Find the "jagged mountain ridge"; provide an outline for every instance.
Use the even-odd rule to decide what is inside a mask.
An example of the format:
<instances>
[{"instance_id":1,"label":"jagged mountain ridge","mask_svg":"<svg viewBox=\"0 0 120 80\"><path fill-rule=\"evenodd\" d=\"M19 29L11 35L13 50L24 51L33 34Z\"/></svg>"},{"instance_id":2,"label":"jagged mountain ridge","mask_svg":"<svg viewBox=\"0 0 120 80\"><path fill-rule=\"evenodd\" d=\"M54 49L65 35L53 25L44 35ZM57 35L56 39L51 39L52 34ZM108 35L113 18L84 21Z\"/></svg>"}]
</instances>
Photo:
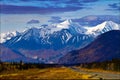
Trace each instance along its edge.
<instances>
[{"instance_id":1,"label":"jagged mountain ridge","mask_svg":"<svg viewBox=\"0 0 120 80\"><path fill-rule=\"evenodd\" d=\"M93 27L92 26L90 30L89 27L84 27L78 24L74 23L70 20L67 20L61 23L48 26L40 28L33 27L33 28L28 29L23 32L22 32L18 35L15 36L8 40L4 43L3 44L4 46L9 48L13 50L16 50L27 58L27 57L30 58L30 57L33 58L32 56L27 56L25 55L30 55L31 52L36 52L37 54L37 55L32 55L37 57L37 59L42 59L46 54L47 53L49 53L49 56L45 57L44 60L50 60L49 58L53 58L52 60L54 61L54 56L60 57L56 55L63 54L59 56L61 56L65 55L68 51L78 48L82 48L89 44L90 43L99 35L108 31L113 30L120 29L119 26L119 24L117 24L111 21L107 21L103 23ZM38 53L40 54L45 50L45 54L43 54L39 56L38 57ZM105 26L106 27L107 30L104 30ZM54 55L52 54L57 53ZM108 26L105 25L110 25ZM37 52L35 51L38 50ZM102 25L102 29L101 27ZM97 30L96 28L97 26ZM50 61L46 61L48 62ZM112 24L114 25L111 25ZM118 27L115 27L116 26Z\"/></svg>"},{"instance_id":2,"label":"jagged mountain ridge","mask_svg":"<svg viewBox=\"0 0 120 80\"><path fill-rule=\"evenodd\" d=\"M21 34L17 31L12 32L2 33L0 35L0 43L3 43L15 36Z\"/></svg>"},{"instance_id":3,"label":"jagged mountain ridge","mask_svg":"<svg viewBox=\"0 0 120 80\"><path fill-rule=\"evenodd\" d=\"M120 41L119 43L120 39L120 30L112 30L114 31L110 31L103 34L97 37L98 38L87 46L83 48L78 50L74 50L70 52L60 59L59 62L62 64L70 64L85 63L95 62L102 61L111 60L115 58L120 58Z\"/></svg>"},{"instance_id":4,"label":"jagged mountain ridge","mask_svg":"<svg viewBox=\"0 0 120 80\"><path fill-rule=\"evenodd\" d=\"M86 34L90 34L97 35L97 36L108 31L115 30L120 30L120 25L114 22L110 21L106 21L96 26L92 27L84 27L87 29Z\"/></svg>"},{"instance_id":5,"label":"jagged mountain ridge","mask_svg":"<svg viewBox=\"0 0 120 80\"><path fill-rule=\"evenodd\" d=\"M63 29L68 29L70 32L71 33L75 35L78 34L82 34L93 35L93 36L102 34L102 33L112 30L118 30L120 29L120 25L111 21L106 21L102 23L97 25L98 26L89 27L85 27L75 23L70 20L67 20L63 22L58 24L53 24L48 26L44 28L45 27L40 28L36 28L34 27L24 31L25 32L20 32L24 35L27 34L25 37L27 38L26 36L29 35L33 35L35 37L41 37L46 38L44 37L49 37L49 35L54 33L55 32L61 31ZM20 35L20 33L16 31L16 32L7 33L5 34L1 34L1 43L6 41L5 40L5 39L7 40L11 39L11 37L17 36L19 33Z\"/></svg>"},{"instance_id":6,"label":"jagged mountain ridge","mask_svg":"<svg viewBox=\"0 0 120 80\"><path fill-rule=\"evenodd\" d=\"M14 48L21 48L30 49L35 48L33 49L49 48L58 49L64 48L67 44L68 45L74 46L70 44L74 44L72 43L77 44L81 41L79 40L91 40L91 41L93 40L93 36L84 34L85 29L78 25L73 23L69 20L67 20L59 24L55 25L57 26L52 26L54 27L50 29L46 28L48 29L40 28L32 28L25 31L19 35L16 36L12 38L6 42L5 43L6 46ZM32 48L30 47L32 46ZM72 39L74 40L71 40Z\"/></svg>"}]
</instances>

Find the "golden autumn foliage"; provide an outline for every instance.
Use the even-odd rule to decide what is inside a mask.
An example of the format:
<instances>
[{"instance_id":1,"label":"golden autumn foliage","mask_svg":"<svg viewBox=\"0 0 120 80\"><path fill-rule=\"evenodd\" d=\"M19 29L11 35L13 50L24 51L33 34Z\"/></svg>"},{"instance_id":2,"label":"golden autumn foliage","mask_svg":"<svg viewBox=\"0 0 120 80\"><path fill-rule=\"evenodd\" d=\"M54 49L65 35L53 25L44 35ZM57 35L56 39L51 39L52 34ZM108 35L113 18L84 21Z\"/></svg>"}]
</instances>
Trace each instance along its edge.
<instances>
[{"instance_id":1,"label":"golden autumn foliage","mask_svg":"<svg viewBox=\"0 0 120 80\"><path fill-rule=\"evenodd\" d=\"M78 72L76 72L68 68L64 67L61 67L57 68L52 68L38 69L37 68L25 70L20 70L16 72L12 73L3 73L1 76L0 74L0 79L86 79L90 76L88 75L81 74Z\"/></svg>"}]
</instances>

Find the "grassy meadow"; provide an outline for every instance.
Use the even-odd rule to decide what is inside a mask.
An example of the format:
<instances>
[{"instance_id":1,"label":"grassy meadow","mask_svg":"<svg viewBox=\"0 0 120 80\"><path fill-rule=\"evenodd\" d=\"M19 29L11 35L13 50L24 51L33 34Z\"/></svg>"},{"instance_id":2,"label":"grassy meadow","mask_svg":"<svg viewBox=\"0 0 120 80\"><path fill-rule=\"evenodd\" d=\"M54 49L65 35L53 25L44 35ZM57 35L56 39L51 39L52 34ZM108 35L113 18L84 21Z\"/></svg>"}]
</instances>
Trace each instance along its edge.
<instances>
[{"instance_id":1,"label":"grassy meadow","mask_svg":"<svg viewBox=\"0 0 120 80\"><path fill-rule=\"evenodd\" d=\"M62 67L56 68L58 67L51 67L53 68L48 68L40 69L36 68L25 70L17 70L13 72L4 72L1 74L0 75L0 79L88 79L89 75L80 74L79 72L76 72L66 67Z\"/></svg>"},{"instance_id":2,"label":"grassy meadow","mask_svg":"<svg viewBox=\"0 0 120 80\"><path fill-rule=\"evenodd\" d=\"M0 62L0 80L3 79L18 79L16 80L21 79L21 80L26 79L52 79L50 80L57 79L61 79L59 80L64 79L93 79L93 77L90 77L96 74L97 71L98 72L100 73L97 73L97 76L99 74L103 76L97 77L97 79L103 77L103 78L105 77L106 79L106 76L102 75L104 73L108 73L107 78L109 78L109 75L114 75L110 78L116 78L115 76L118 74L120 74L120 64L119 60L113 60L111 61L90 63L82 64L71 66L62 65L56 64L47 64L31 63L23 63L22 61L15 63L17 62L10 62L12 63L6 62ZM93 72L95 72L92 75L88 73ZM95 76L94 78L96 78Z\"/></svg>"}]
</instances>

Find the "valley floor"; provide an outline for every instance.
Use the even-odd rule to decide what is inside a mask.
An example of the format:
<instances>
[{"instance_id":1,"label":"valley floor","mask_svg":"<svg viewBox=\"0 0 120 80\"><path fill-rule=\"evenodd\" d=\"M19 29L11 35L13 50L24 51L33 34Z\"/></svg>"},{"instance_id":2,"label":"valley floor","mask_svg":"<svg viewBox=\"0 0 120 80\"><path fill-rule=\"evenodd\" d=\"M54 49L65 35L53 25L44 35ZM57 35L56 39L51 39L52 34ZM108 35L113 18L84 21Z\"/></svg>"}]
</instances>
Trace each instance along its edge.
<instances>
[{"instance_id":1,"label":"valley floor","mask_svg":"<svg viewBox=\"0 0 120 80\"><path fill-rule=\"evenodd\" d=\"M7 72L3 73L0 75L0 79L23 79L21 80L26 79L88 79L88 76L90 75L84 75L69 68L64 67L61 67L57 68L50 68L40 69L34 68L36 69L21 70L14 72Z\"/></svg>"},{"instance_id":2,"label":"valley floor","mask_svg":"<svg viewBox=\"0 0 120 80\"><path fill-rule=\"evenodd\" d=\"M120 73L108 72L101 71L97 70L99 71L86 69L82 69L75 67L52 67L54 68L50 68L40 69L36 68L25 70L20 70L12 72L13 71L9 71L1 73L0 74L0 80L5 79L22 79L20 80L27 79L51 79L51 80L55 79L59 80L57 79L120 79Z\"/></svg>"}]
</instances>

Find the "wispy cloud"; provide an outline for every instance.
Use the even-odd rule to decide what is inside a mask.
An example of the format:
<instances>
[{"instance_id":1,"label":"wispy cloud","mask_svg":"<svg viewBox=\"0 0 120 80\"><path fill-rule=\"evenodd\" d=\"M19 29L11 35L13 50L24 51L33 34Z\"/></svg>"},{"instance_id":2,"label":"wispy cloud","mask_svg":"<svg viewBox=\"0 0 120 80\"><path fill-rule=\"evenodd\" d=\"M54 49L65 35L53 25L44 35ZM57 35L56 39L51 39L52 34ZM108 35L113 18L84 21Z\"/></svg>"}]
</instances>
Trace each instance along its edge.
<instances>
[{"instance_id":1,"label":"wispy cloud","mask_svg":"<svg viewBox=\"0 0 120 80\"><path fill-rule=\"evenodd\" d=\"M58 13L66 12L75 11L85 9L87 8L85 5L90 2L95 2L99 0L11 0L13 1L9 0L1 0L0 6L1 11L0 13L7 14L47 14L56 13L60 12Z\"/></svg>"},{"instance_id":2,"label":"wispy cloud","mask_svg":"<svg viewBox=\"0 0 120 80\"><path fill-rule=\"evenodd\" d=\"M33 19L29 21L28 20L27 24L37 24L41 22L39 20L35 20Z\"/></svg>"},{"instance_id":3,"label":"wispy cloud","mask_svg":"<svg viewBox=\"0 0 120 80\"><path fill-rule=\"evenodd\" d=\"M81 0L85 3L87 3L96 2L100 0Z\"/></svg>"},{"instance_id":4,"label":"wispy cloud","mask_svg":"<svg viewBox=\"0 0 120 80\"><path fill-rule=\"evenodd\" d=\"M59 23L63 21L61 18L62 17L56 16L52 16L50 20L48 20L48 22L53 23Z\"/></svg>"},{"instance_id":5,"label":"wispy cloud","mask_svg":"<svg viewBox=\"0 0 120 80\"><path fill-rule=\"evenodd\" d=\"M119 10L120 12L120 3L119 5L120 1L118 0L0 0L0 12L2 32L6 32L9 30L13 31L14 30L21 30L21 31L27 26L39 26L43 24L45 24L44 26L46 26L46 24L52 23L58 23L65 19L75 19L72 21L78 22L82 24L88 24L87 20L91 20L90 24L93 25L97 24L91 21L93 21L97 18L92 17L88 17L90 18L86 20L79 18L90 15L120 15ZM120 20L118 16L118 19L114 19L116 20L116 22ZM38 20L41 22L39 23L33 20ZM101 18L100 18L96 20L96 22L100 19L101 21ZM9 28L8 30L5 28ZM28 25L29 23L31 25ZM84 21L85 23L82 22ZM28 20L28 24L27 23ZM110 19L111 21L111 18Z\"/></svg>"},{"instance_id":6,"label":"wispy cloud","mask_svg":"<svg viewBox=\"0 0 120 80\"><path fill-rule=\"evenodd\" d=\"M67 7L61 8L63 7L59 7L53 8L55 7L50 7L46 8L40 7L26 6L21 6L7 5L0 5L1 7L1 13L8 14L48 14L62 12L76 11L77 10L84 9L84 7L72 7L74 6Z\"/></svg>"},{"instance_id":7,"label":"wispy cloud","mask_svg":"<svg viewBox=\"0 0 120 80\"><path fill-rule=\"evenodd\" d=\"M112 21L117 23L120 24L120 17L119 19L120 15L115 16L117 15L90 15L88 16L84 16L86 17L72 19L73 22L76 22L80 24L80 25L87 26L96 26L96 25L101 23L105 21Z\"/></svg>"},{"instance_id":8,"label":"wispy cloud","mask_svg":"<svg viewBox=\"0 0 120 80\"><path fill-rule=\"evenodd\" d=\"M106 10L120 10L120 3L114 3L112 4L108 4L108 5L110 8Z\"/></svg>"}]
</instances>

